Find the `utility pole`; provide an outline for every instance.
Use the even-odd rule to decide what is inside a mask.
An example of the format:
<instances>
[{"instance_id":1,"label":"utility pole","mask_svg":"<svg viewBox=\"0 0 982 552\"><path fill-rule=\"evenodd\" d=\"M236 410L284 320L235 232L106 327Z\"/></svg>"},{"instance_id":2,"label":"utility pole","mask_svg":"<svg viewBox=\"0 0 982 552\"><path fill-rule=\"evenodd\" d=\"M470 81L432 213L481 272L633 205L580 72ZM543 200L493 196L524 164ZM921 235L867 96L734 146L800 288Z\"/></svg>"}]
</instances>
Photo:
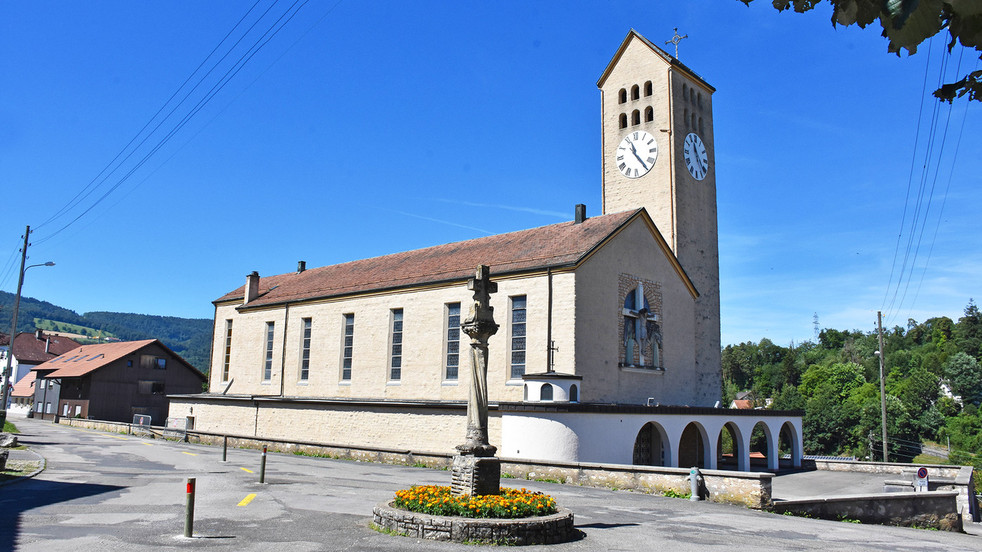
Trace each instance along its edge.
<instances>
[{"instance_id":1,"label":"utility pole","mask_svg":"<svg viewBox=\"0 0 982 552\"><path fill-rule=\"evenodd\" d=\"M881 311L878 311L878 334L880 378L881 405L882 427L883 451L883 461L888 463L887 428L885 389L885 378L884 371L885 359L882 323L882 316Z\"/></svg>"},{"instance_id":2,"label":"utility pole","mask_svg":"<svg viewBox=\"0 0 982 552\"><path fill-rule=\"evenodd\" d=\"M17 321L22 288L24 277L27 251L29 244L30 226L28 225L25 230L23 247L21 251L22 254L20 264L18 283L12 315L11 327L6 365L3 373L2 382L3 387L2 392L2 398L0 398L0 432L2 432L4 427L7 415L7 402L9 397L10 381L11 376L14 347L14 340L16 335Z\"/></svg>"}]
</instances>

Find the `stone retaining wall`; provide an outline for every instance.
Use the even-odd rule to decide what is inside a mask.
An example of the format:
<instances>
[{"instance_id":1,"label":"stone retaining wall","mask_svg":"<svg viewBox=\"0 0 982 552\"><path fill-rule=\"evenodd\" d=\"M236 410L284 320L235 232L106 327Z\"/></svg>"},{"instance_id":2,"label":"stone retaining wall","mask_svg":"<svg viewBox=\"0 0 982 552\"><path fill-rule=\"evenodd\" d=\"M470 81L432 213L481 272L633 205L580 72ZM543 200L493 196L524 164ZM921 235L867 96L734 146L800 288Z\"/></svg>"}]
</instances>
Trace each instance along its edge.
<instances>
[{"instance_id":1,"label":"stone retaining wall","mask_svg":"<svg viewBox=\"0 0 982 552\"><path fill-rule=\"evenodd\" d=\"M556 482L594 487L634 490L654 494L669 492L685 495L690 492L689 468L580 463L540 462L510 458L501 458L501 469L503 477ZM272 451L342 459L447 469L451 466L453 454L432 452L349 446L340 444L304 442L211 433L196 431L178 432L154 426L150 431L157 436L178 436L188 442L222 446L227 437L229 447L261 449L265 445ZM700 493L704 499L714 502L736 504L756 509L767 509L771 505L772 473L701 470L704 483ZM78 419L63 419L62 423L88 428L126 433L131 432L131 424Z\"/></svg>"},{"instance_id":2,"label":"stone retaining wall","mask_svg":"<svg viewBox=\"0 0 982 552\"><path fill-rule=\"evenodd\" d=\"M554 515L516 519L484 519L438 516L406 511L392 507L390 503L380 503L373 509L373 522L378 528L409 537L458 542L504 545L554 544L568 542L577 538L580 534L574 527L574 516L570 510L562 509Z\"/></svg>"},{"instance_id":3,"label":"stone retaining wall","mask_svg":"<svg viewBox=\"0 0 982 552\"><path fill-rule=\"evenodd\" d=\"M773 512L782 514L787 512L808 517L833 520L856 520L863 523L938 529L948 531L963 531L962 519L957 513L957 491L934 491L917 493L894 493L780 501L774 503Z\"/></svg>"}]
</instances>

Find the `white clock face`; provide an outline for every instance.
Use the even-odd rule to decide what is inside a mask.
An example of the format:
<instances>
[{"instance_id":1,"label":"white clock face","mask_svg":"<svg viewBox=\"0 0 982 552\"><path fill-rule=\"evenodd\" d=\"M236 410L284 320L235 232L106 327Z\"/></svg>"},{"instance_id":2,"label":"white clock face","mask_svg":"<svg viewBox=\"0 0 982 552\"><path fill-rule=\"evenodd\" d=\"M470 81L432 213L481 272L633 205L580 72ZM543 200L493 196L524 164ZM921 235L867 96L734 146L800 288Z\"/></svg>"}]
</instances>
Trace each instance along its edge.
<instances>
[{"instance_id":1,"label":"white clock face","mask_svg":"<svg viewBox=\"0 0 982 552\"><path fill-rule=\"evenodd\" d=\"M708 172L709 167L707 151L702 141L696 133L689 133L686 137L684 143L684 160L689 172L695 179L700 181L704 179Z\"/></svg>"},{"instance_id":2,"label":"white clock face","mask_svg":"<svg viewBox=\"0 0 982 552\"><path fill-rule=\"evenodd\" d=\"M648 173L654 165L657 157L657 144L654 137L645 131L634 131L627 135L621 142L615 152L615 160L620 171L629 178L638 178Z\"/></svg>"}]
</instances>

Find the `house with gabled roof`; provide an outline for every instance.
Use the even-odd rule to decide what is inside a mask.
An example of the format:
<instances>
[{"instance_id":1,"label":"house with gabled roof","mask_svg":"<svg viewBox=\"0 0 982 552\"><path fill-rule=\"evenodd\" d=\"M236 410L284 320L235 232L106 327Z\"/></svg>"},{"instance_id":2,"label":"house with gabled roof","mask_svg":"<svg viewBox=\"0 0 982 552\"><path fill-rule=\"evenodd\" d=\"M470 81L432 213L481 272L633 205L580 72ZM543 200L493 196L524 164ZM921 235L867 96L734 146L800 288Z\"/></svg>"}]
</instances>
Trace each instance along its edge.
<instances>
[{"instance_id":1,"label":"house with gabled roof","mask_svg":"<svg viewBox=\"0 0 982 552\"><path fill-rule=\"evenodd\" d=\"M65 352L79 346L78 342L70 338L46 332L41 329L37 329L33 332L20 332L15 337L13 347L13 355L11 369L11 383L15 384L30 373L32 368ZM3 352L0 356L0 361L5 365L6 355L10 347L9 335L0 333L0 348Z\"/></svg>"},{"instance_id":2,"label":"house with gabled roof","mask_svg":"<svg viewBox=\"0 0 982 552\"><path fill-rule=\"evenodd\" d=\"M215 299L215 320L208 393L171 397L170 417L188 418L199 431L400 450L449 452L464 439L471 349L460 327L471 299L466 283L479 265L488 266L497 290L489 299L500 330L490 338L487 372L490 441L504 457L573 462L716 467L728 457L737 469L749 469L750 433L762 429L768 439L768 466L777 468L781 438L795 465L801 462L801 413L719 409L721 390L718 242L711 96L716 90L676 59L631 30L597 83L602 93L602 214L588 218L585 206L576 205L572 221L307 270L302 260L292 272L262 277L254 271L241 286ZM722 433L729 432L734 450L724 457Z\"/></svg>"},{"instance_id":3,"label":"house with gabled roof","mask_svg":"<svg viewBox=\"0 0 982 552\"><path fill-rule=\"evenodd\" d=\"M34 368L37 382L34 387L35 417L47 418L58 416L91 418L132 423L135 415L150 416L152 424L163 425L167 414L167 393L187 394L200 391L207 377L156 339L137 341L105 343L79 346Z\"/></svg>"}]
</instances>

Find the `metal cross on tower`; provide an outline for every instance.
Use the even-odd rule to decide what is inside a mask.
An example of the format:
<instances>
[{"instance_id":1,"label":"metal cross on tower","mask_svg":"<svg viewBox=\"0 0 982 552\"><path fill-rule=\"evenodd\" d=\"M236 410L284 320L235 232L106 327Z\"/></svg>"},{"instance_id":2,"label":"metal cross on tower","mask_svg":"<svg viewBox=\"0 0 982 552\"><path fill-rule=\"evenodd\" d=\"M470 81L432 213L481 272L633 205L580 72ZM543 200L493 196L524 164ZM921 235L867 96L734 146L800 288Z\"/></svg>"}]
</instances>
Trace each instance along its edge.
<instances>
[{"instance_id":1,"label":"metal cross on tower","mask_svg":"<svg viewBox=\"0 0 982 552\"><path fill-rule=\"evenodd\" d=\"M688 37L685 35L679 36L677 26L674 30L674 35L672 39L665 42L666 45L670 43L674 44L675 48L675 58L678 59L678 45L681 40Z\"/></svg>"}]
</instances>

